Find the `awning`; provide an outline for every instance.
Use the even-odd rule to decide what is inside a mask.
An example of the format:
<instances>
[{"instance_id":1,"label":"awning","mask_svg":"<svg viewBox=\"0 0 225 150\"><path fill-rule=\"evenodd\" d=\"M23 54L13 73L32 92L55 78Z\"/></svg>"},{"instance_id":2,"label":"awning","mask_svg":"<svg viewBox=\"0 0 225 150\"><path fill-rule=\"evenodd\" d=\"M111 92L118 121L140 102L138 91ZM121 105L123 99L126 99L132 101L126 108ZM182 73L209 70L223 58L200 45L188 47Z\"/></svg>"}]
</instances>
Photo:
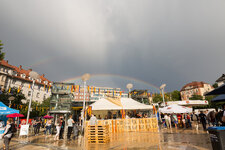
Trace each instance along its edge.
<instances>
[{"instance_id":1,"label":"awning","mask_svg":"<svg viewBox=\"0 0 225 150\"><path fill-rule=\"evenodd\" d=\"M225 94L221 94L223 95L220 95L216 97L211 100L213 102L224 102L225 100Z\"/></svg>"},{"instance_id":2,"label":"awning","mask_svg":"<svg viewBox=\"0 0 225 150\"><path fill-rule=\"evenodd\" d=\"M189 108L182 106L174 104L175 105L172 105L159 109L160 112L165 113L188 113L192 112L192 108Z\"/></svg>"},{"instance_id":3,"label":"awning","mask_svg":"<svg viewBox=\"0 0 225 150\"><path fill-rule=\"evenodd\" d=\"M17 110L10 108L4 104L5 103L0 102L0 115L6 115L15 113L19 113L19 110Z\"/></svg>"},{"instance_id":4,"label":"awning","mask_svg":"<svg viewBox=\"0 0 225 150\"><path fill-rule=\"evenodd\" d=\"M225 84L217 88L212 91L205 94L205 96L212 95L218 95L225 94Z\"/></svg>"}]
</instances>

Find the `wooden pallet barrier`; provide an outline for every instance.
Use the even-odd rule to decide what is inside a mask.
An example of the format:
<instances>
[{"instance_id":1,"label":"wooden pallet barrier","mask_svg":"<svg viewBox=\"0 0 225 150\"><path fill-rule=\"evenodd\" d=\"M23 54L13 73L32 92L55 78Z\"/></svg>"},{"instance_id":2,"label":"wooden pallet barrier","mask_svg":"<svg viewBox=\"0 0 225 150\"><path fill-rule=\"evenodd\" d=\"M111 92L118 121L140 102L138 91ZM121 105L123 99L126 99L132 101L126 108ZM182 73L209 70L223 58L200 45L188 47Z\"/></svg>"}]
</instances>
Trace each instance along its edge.
<instances>
[{"instance_id":1,"label":"wooden pallet barrier","mask_svg":"<svg viewBox=\"0 0 225 150\"><path fill-rule=\"evenodd\" d=\"M91 125L87 126L86 131L87 134L85 135L87 135L88 143L96 143L101 144L108 143L109 141L109 125L102 125L90 126Z\"/></svg>"}]
</instances>

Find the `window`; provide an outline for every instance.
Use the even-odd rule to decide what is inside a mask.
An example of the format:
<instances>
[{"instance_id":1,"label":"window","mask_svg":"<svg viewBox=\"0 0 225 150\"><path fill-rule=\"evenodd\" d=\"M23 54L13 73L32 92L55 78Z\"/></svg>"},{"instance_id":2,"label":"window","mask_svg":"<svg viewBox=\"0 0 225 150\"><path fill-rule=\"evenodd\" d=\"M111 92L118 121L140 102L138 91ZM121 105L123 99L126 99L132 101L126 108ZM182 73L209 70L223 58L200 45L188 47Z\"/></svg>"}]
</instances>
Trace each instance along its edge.
<instances>
[{"instance_id":1,"label":"window","mask_svg":"<svg viewBox=\"0 0 225 150\"><path fill-rule=\"evenodd\" d=\"M15 84L16 82L16 80L14 78L12 81L12 84Z\"/></svg>"},{"instance_id":2,"label":"window","mask_svg":"<svg viewBox=\"0 0 225 150\"><path fill-rule=\"evenodd\" d=\"M40 97L40 93L38 92L36 96L38 99Z\"/></svg>"},{"instance_id":3,"label":"window","mask_svg":"<svg viewBox=\"0 0 225 150\"><path fill-rule=\"evenodd\" d=\"M28 91L28 97L32 96L31 95L31 91Z\"/></svg>"},{"instance_id":4,"label":"window","mask_svg":"<svg viewBox=\"0 0 225 150\"><path fill-rule=\"evenodd\" d=\"M80 98L81 99L82 99L81 95Z\"/></svg>"},{"instance_id":5,"label":"window","mask_svg":"<svg viewBox=\"0 0 225 150\"><path fill-rule=\"evenodd\" d=\"M80 95L83 95L83 93L80 93Z\"/></svg>"}]
</instances>

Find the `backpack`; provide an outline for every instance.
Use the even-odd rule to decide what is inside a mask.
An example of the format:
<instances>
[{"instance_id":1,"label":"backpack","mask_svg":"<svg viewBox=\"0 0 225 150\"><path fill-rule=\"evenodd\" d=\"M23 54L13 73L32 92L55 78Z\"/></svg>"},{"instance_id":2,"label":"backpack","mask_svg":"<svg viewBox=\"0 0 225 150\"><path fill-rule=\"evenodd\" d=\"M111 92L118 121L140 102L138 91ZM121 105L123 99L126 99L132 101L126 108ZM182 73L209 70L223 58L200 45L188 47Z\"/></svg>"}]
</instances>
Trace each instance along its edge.
<instances>
[{"instance_id":1,"label":"backpack","mask_svg":"<svg viewBox=\"0 0 225 150\"><path fill-rule=\"evenodd\" d=\"M11 126L11 131L13 134L17 132L17 128L16 128L14 123L12 123Z\"/></svg>"},{"instance_id":2,"label":"backpack","mask_svg":"<svg viewBox=\"0 0 225 150\"><path fill-rule=\"evenodd\" d=\"M197 121L198 119L196 115L194 114L192 118L194 120L192 121Z\"/></svg>"}]
</instances>

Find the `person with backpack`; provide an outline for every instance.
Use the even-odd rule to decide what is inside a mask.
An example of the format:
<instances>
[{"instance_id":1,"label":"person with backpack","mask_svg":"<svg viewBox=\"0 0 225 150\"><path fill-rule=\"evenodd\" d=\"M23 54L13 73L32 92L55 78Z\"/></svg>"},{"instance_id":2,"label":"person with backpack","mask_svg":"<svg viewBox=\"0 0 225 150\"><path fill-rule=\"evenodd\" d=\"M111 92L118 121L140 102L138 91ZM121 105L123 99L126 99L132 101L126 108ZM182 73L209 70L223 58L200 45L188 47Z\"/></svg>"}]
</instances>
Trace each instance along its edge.
<instances>
[{"instance_id":1,"label":"person with backpack","mask_svg":"<svg viewBox=\"0 0 225 150\"><path fill-rule=\"evenodd\" d=\"M199 115L200 121L202 124L204 130L206 130L206 116L203 112L202 110Z\"/></svg>"},{"instance_id":2,"label":"person with backpack","mask_svg":"<svg viewBox=\"0 0 225 150\"><path fill-rule=\"evenodd\" d=\"M197 131L198 129L198 124L199 120L197 115L195 113L194 111L191 117L191 118L193 122L193 126L197 127L196 128Z\"/></svg>"},{"instance_id":3,"label":"person with backpack","mask_svg":"<svg viewBox=\"0 0 225 150\"><path fill-rule=\"evenodd\" d=\"M9 146L11 139L16 132L16 128L12 118L9 118L7 121L7 126L6 124L5 130L3 134L4 143L3 148L5 150L9 150Z\"/></svg>"}]
</instances>

